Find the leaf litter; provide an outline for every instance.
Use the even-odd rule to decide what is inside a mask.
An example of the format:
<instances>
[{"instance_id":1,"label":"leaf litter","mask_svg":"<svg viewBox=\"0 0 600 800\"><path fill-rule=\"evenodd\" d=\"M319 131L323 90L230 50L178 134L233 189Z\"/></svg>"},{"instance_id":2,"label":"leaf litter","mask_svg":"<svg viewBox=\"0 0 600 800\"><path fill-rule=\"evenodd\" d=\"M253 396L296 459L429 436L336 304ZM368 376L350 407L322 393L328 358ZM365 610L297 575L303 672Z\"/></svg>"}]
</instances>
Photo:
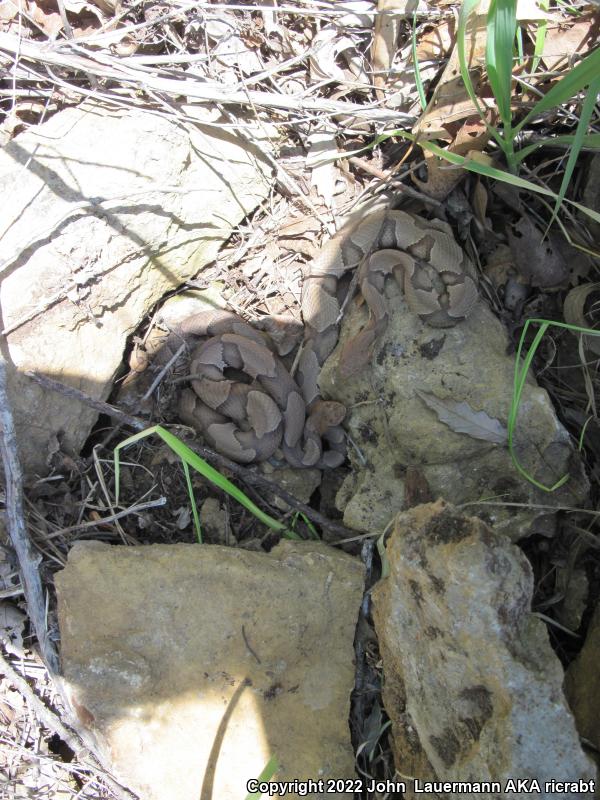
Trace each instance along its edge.
<instances>
[{"instance_id":1,"label":"leaf litter","mask_svg":"<svg viewBox=\"0 0 600 800\"><path fill-rule=\"evenodd\" d=\"M497 124L496 107L485 76L485 5L480 4L478 22L469 26L469 69L485 119L481 118L459 76L456 36L457 5L450 0L415 4L394 1L303 2L247 7L225 3L120 3L109 0L65 0L57 5L40 0L0 1L0 58L12 77L0 96L2 142L94 91L116 106L140 103L165 114L165 103L182 124L193 124L185 104L212 103L228 110L226 125L244 130L246 112L279 131L277 189L270 203L233 237L216 262L199 276L198 285L220 289L228 301L249 318L280 314L297 316L303 269L322 241L365 195L407 195L423 210L460 208L464 198L474 211L461 225L464 244L490 260L482 265L491 301L514 331L532 313L561 314L557 286L585 278L585 269L569 273L574 247L595 248L583 218L565 213L561 219L573 242L566 254L555 245L558 229L546 238L540 220L548 219L546 207L535 197L522 195L508 204L497 184L456 169L419 146L419 140L439 142L451 152L492 165L499 163L487 126ZM77 524L98 521L91 534L109 541L144 541L151 530L165 541L181 541L189 521L184 489L176 465L157 451L139 450L123 468L127 504L134 507L148 497L172 496L171 510L152 508L152 527L148 510L115 521L99 475L106 469L106 445L97 459L66 456L58 442L52 457L51 481L41 482L31 494L28 516L48 573L64 562L64 554L79 535ZM512 74L526 85L513 111L547 87L548 73L564 74L596 44L598 15L588 6L570 15L569 8L546 11L531 0L519 3L517 17L523 21L524 47ZM580 377L576 337L567 335L548 351L541 378L560 407L583 427L596 387L595 374ZM501 447L506 440L505 425L468 405L423 394L422 400L451 430ZM27 731L23 698L4 681L0 713L11 718L3 743L10 747L16 779L32 786L22 742L36 747L44 738L39 727ZM361 768L382 778L393 775L377 691L363 719L363 740L357 742ZM45 693L39 664L25 634L20 595L2 601L4 648L23 648L22 666ZM575 130L579 99L535 119L523 133L524 143ZM539 150L526 161L526 176L556 191L565 146ZM597 285L579 285L565 303L564 318L588 320ZM416 135L416 146L394 135L367 151L376 136L396 129ZM111 790L94 779L78 796L111 798ZM530 75L539 23L547 26L537 71ZM250 521L242 515L232 522L239 539L253 535ZM556 551L539 552L540 570L551 577ZM554 594L551 578L545 577L538 589L540 597ZM598 163L598 155L588 151L578 169ZM70 790L71 773L51 777ZM420 78L428 105L422 110L417 85ZM511 286L519 285L518 301L510 302ZM360 158L345 158L343 154L361 150ZM590 451L592 474L599 474ZM588 203L598 194L587 188ZM584 545L580 558L591 557Z\"/></svg>"}]
</instances>

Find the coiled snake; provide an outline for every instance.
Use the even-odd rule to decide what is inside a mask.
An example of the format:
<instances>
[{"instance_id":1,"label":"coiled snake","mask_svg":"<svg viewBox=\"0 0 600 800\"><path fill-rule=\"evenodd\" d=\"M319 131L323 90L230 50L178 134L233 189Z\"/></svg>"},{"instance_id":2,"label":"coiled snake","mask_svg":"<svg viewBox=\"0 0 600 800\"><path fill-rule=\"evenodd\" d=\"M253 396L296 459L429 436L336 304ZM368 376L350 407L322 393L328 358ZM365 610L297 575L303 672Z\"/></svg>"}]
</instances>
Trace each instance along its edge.
<instances>
[{"instance_id":1,"label":"coiled snake","mask_svg":"<svg viewBox=\"0 0 600 800\"><path fill-rule=\"evenodd\" d=\"M431 327L451 327L466 317L478 298L472 265L454 239L448 225L437 220L427 221L400 210L377 211L341 229L328 241L311 265L303 286L301 306L304 323L304 339L295 381L277 355L266 345L264 336L231 312L207 312L187 318L181 326L182 334L211 337L193 350L191 370L193 391L187 388L180 397L179 412L184 421L199 429L213 447L234 460L245 463L266 460L280 447L287 462L293 467L335 467L345 458L344 436L341 424L346 411L341 404L321 399L318 384L319 371L338 341L340 310L337 282L350 270L359 267L358 284L369 309L369 321L356 337L345 344L340 360L342 376L357 372L368 364L374 343L388 324L388 312L384 289L385 278L392 276L402 285L409 308ZM231 370L244 373L249 383L230 378Z\"/></svg>"}]
</instances>

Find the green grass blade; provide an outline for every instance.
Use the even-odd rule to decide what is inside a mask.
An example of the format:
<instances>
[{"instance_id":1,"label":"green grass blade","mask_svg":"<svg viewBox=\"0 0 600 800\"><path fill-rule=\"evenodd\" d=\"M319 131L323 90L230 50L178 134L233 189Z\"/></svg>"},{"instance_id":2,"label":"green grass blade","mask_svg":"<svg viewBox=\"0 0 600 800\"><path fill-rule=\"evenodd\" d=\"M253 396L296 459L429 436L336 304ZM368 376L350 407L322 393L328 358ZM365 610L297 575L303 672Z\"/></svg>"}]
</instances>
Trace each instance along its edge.
<instances>
[{"instance_id":1,"label":"green grass blade","mask_svg":"<svg viewBox=\"0 0 600 800\"><path fill-rule=\"evenodd\" d=\"M557 194L546 188L507 172L491 166L447 151L432 142L418 140L421 147L430 151L451 163L483 176L493 179L503 181L518 188L550 197L556 200ZM600 213L572 200L565 199L565 201L596 221L600 223ZM404 135L410 138L406 132L398 131L396 135Z\"/></svg>"},{"instance_id":2,"label":"green grass blade","mask_svg":"<svg viewBox=\"0 0 600 800\"><path fill-rule=\"evenodd\" d=\"M567 482L568 476L563 476L553 487L548 487L538 481L526 471L517 458L514 448L514 435L522 393L524 388L529 369L538 347L549 325L545 322L538 331L521 366L521 354L530 320L527 320L521 335L515 361L513 388L513 395L508 420L508 447L512 462L519 473L539 489L550 492Z\"/></svg>"},{"instance_id":3,"label":"green grass blade","mask_svg":"<svg viewBox=\"0 0 600 800\"><path fill-rule=\"evenodd\" d=\"M575 18L581 18L583 14L580 9L572 5L572 0L557 0L557 6L568 15L569 15Z\"/></svg>"},{"instance_id":4,"label":"green grass blade","mask_svg":"<svg viewBox=\"0 0 600 800\"><path fill-rule=\"evenodd\" d=\"M525 58L524 54L523 35L522 27L518 24L516 31L516 36L517 52L519 66L523 64Z\"/></svg>"},{"instance_id":5,"label":"green grass blade","mask_svg":"<svg viewBox=\"0 0 600 800\"><path fill-rule=\"evenodd\" d=\"M515 155L516 161L519 162L523 160L540 147L550 146L561 144L571 145L575 139L575 135L574 134L562 135L541 139L535 143L527 146L518 151ZM582 139L582 147L592 148L600 150L600 134L585 134Z\"/></svg>"},{"instance_id":6,"label":"green grass blade","mask_svg":"<svg viewBox=\"0 0 600 800\"><path fill-rule=\"evenodd\" d=\"M272 781L271 780L278 769L279 765L276 756L272 756L257 779L259 783ZM249 793L244 800L258 800L263 794L263 792L258 792Z\"/></svg>"},{"instance_id":7,"label":"green grass blade","mask_svg":"<svg viewBox=\"0 0 600 800\"><path fill-rule=\"evenodd\" d=\"M491 179L500 180L519 188L556 199L557 195L550 190L513 174L497 168L451 152L430 141L420 139L410 132L400 129L396 129L376 136L372 142L357 150L344 152L335 156L335 160L341 157L347 157L368 151L389 138L397 136L419 144L423 149L431 152L450 163ZM600 213L572 200L565 199L565 202L574 207L591 218L600 223Z\"/></svg>"},{"instance_id":8,"label":"green grass blade","mask_svg":"<svg viewBox=\"0 0 600 800\"><path fill-rule=\"evenodd\" d=\"M457 47L461 76L469 97L485 125L491 136L495 139L502 150L505 150L506 142L496 129L488 123L484 110L480 104L474 89L471 79L469 69L469 62L466 52L466 43L468 22L471 14L475 12L481 0L463 0L459 14L457 33Z\"/></svg>"},{"instance_id":9,"label":"green grass blade","mask_svg":"<svg viewBox=\"0 0 600 800\"><path fill-rule=\"evenodd\" d=\"M411 44L412 48L412 55L415 77L415 81L420 103L422 109L425 110L427 103L420 71L417 53L416 28L417 28L417 7L415 6L412 25L412 40Z\"/></svg>"},{"instance_id":10,"label":"green grass blade","mask_svg":"<svg viewBox=\"0 0 600 800\"><path fill-rule=\"evenodd\" d=\"M463 0L459 14L457 34L457 44L460 69L462 78L468 93L469 97L477 109L483 120L484 114L479 104L470 76L467 56L466 53L466 38L468 21L470 16L478 7L480 0Z\"/></svg>"},{"instance_id":11,"label":"green grass blade","mask_svg":"<svg viewBox=\"0 0 600 800\"><path fill-rule=\"evenodd\" d=\"M506 144L512 141L512 124L511 99L513 57L516 27L516 0L491 0L488 16L488 29L486 45L486 62L488 77L496 102L504 130L504 137Z\"/></svg>"},{"instance_id":12,"label":"green grass blade","mask_svg":"<svg viewBox=\"0 0 600 800\"><path fill-rule=\"evenodd\" d=\"M543 19L538 21L535 40L534 51L530 75L536 72L541 61L543 54L546 39L547 27L547 19ZM538 4L542 11L547 12L549 8L549 0L538 0Z\"/></svg>"},{"instance_id":13,"label":"green grass blade","mask_svg":"<svg viewBox=\"0 0 600 800\"><path fill-rule=\"evenodd\" d=\"M420 146L455 165L463 167L468 170L492 179L501 180L516 187L536 192L552 197L557 197L552 191L510 173L487 164L469 159L440 147L432 142L419 141Z\"/></svg>"},{"instance_id":14,"label":"green grass blade","mask_svg":"<svg viewBox=\"0 0 600 800\"><path fill-rule=\"evenodd\" d=\"M182 459L182 464L191 505L195 531L199 544L203 544L202 536L202 532L196 503L189 469L186 461Z\"/></svg>"},{"instance_id":15,"label":"green grass blade","mask_svg":"<svg viewBox=\"0 0 600 800\"><path fill-rule=\"evenodd\" d=\"M114 461L115 483L115 505L118 505L120 496L120 461L119 454L120 450L144 438L149 435L148 431L153 431L153 427L137 433L129 437L115 447L113 453Z\"/></svg>"},{"instance_id":16,"label":"green grass blade","mask_svg":"<svg viewBox=\"0 0 600 800\"><path fill-rule=\"evenodd\" d=\"M582 427L579 438L578 443L578 450L581 451L583 447L583 443L585 436L586 431L589 424L595 417L590 415Z\"/></svg>"},{"instance_id":17,"label":"green grass blade","mask_svg":"<svg viewBox=\"0 0 600 800\"><path fill-rule=\"evenodd\" d=\"M600 337L600 331L548 320L531 318L526 321L520 338L515 360L512 402L508 419L508 449L514 466L523 477L539 489L548 492L552 492L564 485L569 479L568 473L559 478L552 486L547 486L538 481L520 464L514 449L514 435L519 407L528 372L538 347L549 326ZM530 325L540 325L532 343L521 365L521 355Z\"/></svg>"},{"instance_id":18,"label":"green grass blade","mask_svg":"<svg viewBox=\"0 0 600 800\"><path fill-rule=\"evenodd\" d=\"M298 517L302 518L309 532L311 538L316 540L320 540L317 530L313 524L304 513L300 511L296 511L293 516L291 528L294 530Z\"/></svg>"},{"instance_id":19,"label":"green grass blade","mask_svg":"<svg viewBox=\"0 0 600 800\"><path fill-rule=\"evenodd\" d=\"M514 134L518 133L531 119L550 109L558 106L570 99L597 79L600 74L600 46L590 53L575 67L571 70L559 81L540 99L526 116L514 127Z\"/></svg>"},{"instance_id":20,"label":"green grass blade","mask_svg":"<svg viewBox=\"0 0 600 800\"><path fill-rule=\"evenodd\" d=\"M288 530L285 524L276 520L264 512L245 495L240 489L172 434L161 426L157 425L131 436L120 443L114 448L114 460L116 491L116 503L118 503L120 470L119 463L119 451L145 437L156 434L180 457L185 464L191 467L216 486L228 494L251 513L262 523L272 529L283 533L290 538L300 539L299 535ZM191 489L191 480L188 484L188 489Z\"/></svg>"},{"instance_id":21,"label":"green grass blade","mask_svg":"<svg viewBox=\"0 0 600 800\"><path fill-rule=\"evenodd\" d=\"M548 229L552 224L556 217L564 199L567 189L570 183L577 160L580 154L586 132L595 108L597 97L600 90L600 75L589 86L582 108L573 142L569 154L552 216L548 224Z\"/></svg>"}]
</instances>

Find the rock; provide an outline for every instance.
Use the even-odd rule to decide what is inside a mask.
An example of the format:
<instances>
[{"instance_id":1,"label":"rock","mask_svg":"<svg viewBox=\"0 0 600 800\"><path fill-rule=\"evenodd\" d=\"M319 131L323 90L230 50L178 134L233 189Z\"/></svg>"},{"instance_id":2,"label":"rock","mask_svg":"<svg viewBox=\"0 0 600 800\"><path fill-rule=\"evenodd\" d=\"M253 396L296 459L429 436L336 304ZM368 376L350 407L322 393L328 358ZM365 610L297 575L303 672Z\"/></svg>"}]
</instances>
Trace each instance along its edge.
<instances>
[{"instance_id":1,"label":"rock","mask_svg":"<svg viewBox=\"0 0 600 800\"><path fill-rule=\"evenodd\" d=\"M267 479L281 487L298 500L305 503L309 503L311 497L321 482L321 471L315 468L305 469L295 469L288 466L273 466L268 462L264 462L258 466ZM288 504L278 496L269 493L267 498L270 503L286 513L290 508Z\"/></svg>"},{"instance_id":2,"label":"rock","mask_svg":"<svg viewBox=\"0 0 600 800\"><path fill-rule=\"evenodd\" d=\"M237 542L233 535L226 510L222 508L218 499L213 497L209 497L203 503L200 509L199 516L204 543L215 543L230 546Z\"/></svg>"},{"instance_id":3,"label":"rock","mask_svg":"<svg viewBox=\"0 0 600 800\"><path fill-rule=\"evenodd\" d=\"M39 371L100 399L107 398L128 337L157 301L209 263L240 220L268 194L271 168L263 156L235 134L217 126L202 126L203 111L196 126L186 127L164 115L132 108L116 110L88 101L77 108L69 108L15 138L0 153L0 191L11 200L5 216L10 227L3 235L3 278L0 294L3 328L7 331L10 360L9 393L13 403L23 464L29 473L45 473L48 442L60 434L62 448L71 455L78 452L96 419L98 413L70 399L46 391L21 374L24 370Z\"/></svg>"},{"instance_id":4,"label":"rock","mask_svg":"<svg viewBox=\"0 0 600 800\"><path fill-rule=\"evenodd\" d=\"M206 797L235 800L247 796L246 780L257 778L272 755L279 759L278 781L296 778L353 778L354 760L348 725L350 694L354 684L353 637L363 590L363 569L360 561L318 543L281 542L269 555L218 546L183 545L116 548L95 542L76 544L70 552L67 567L56 575L63 672L73 707L117 777L146 800L195 800ZM309 798L352 797L348 794L311 793Z\"/></svg>"},{"instance_id":5,"label":"rock","mask_svg":"<svg viewBox=\"0 0 600 800\"><path fill-rule=\"evenodd\" d=\"M453 507L440 501L418 507L398 516L386 547L390 573L372 591L374 620L382 652L384 673L384 702L391 719L397 769L422 780L501 781L520 776L539 780L546 800L565 797L561 791L543 791L545 780L589 781L595 779L595 768L582 752L573 721L562 696L562 668L550 646L545 625L529 611L534 581L529 563L519 549L476 517L464 517ZM464 798L528 797L526 792L466 792L443 795ZM585 796L573 791L568 797Z\"/></svg>"},{"instance_id":6,"label":"rock","mask_svg":"<svg viewBox=\"0 0 600 800\"><path fill-rule=\"evenodd\" d=\"M579 629L586 608L589 591L589 581L584 568L569 564L565 566L556 565L556 591L563 594L562 600L554 609L557 621L571 631L575 632Z\"/></svg>"},{"instance_id":7,"label":"rock","mask_svg":"<svg viewBox=\"0 0 600 800\"><path fill-rule=\"evenodd\" d=\"M515 436L516 450L523 466L542 483L552 483L569 471L572 479L561 489L551 494L538 490L517 473L505 445L496 445L450 429L426 404L418 392L455 403L462 402L506 426L512 397L514 355L507 355L508 339L504 327L481 301L466 320L449 329L435 329L421 323L418 317L409 311L396 283L389 280L386 287L391 314L389 326L378 341L368 368L353 379L339 378L338 367L341 348L366 323L366 308L353 307L343 325L339 344L322 369L320 384L326 396L344 403L349 410L345 425L364 457L360 459L352 447L348 452L355 468L338 493L337 504L348 527L371 532L382 531L395 513L405 509L405 475L408 468L419 466L435 497L451 498L455 504L485 500L519 503L525 507L476 506L472 510L496 528L517 539L529 533L537 517L548 513L531 507L572 505L575 498L582 499L588 488L578 456L574 453L567 433L558 420L546 392L529 379L524 389ZM545 518L546 533L551 535L553 522Z\"/></svg>"},{"instance_id":8,"label":"rock","mask_svg":"<svg viewBox=\"0 0 600 800\"><path fill-rule=\"evenodd\" d=\"M576 659L567 669L564 686L566 696L576 721L578 730L582 737L592 743L596 750L600 752L600 672L598 668L600 661L600 603L596 608L590 622L584 646Z\"/></svg>"}]
</instances>

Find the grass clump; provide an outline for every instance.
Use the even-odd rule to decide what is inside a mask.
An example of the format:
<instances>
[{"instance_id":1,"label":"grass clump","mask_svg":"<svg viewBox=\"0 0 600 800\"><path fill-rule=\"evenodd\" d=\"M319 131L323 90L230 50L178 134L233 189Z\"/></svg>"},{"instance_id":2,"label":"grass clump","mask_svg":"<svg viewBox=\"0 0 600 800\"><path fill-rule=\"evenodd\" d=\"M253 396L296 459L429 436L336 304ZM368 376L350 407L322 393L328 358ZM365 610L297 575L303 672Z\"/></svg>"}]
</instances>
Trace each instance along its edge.
<instances>
[{"instance_id":1,"label":"grass clump","mask_svg":"<svg viewBox=\"0 0 600 800\"><path fill-rule=\"evenodd\" d=\"M296 532L290 529L282 522L275 519L259 508L247 495L228 479L192 450L176 436L158 424L131 436L118 444L114 449L114 460L116 504L119 499L120 475L120 451L126 447L142 439L152 435L158 435L181 460L191 505L195 531L199 543L202 543L202 535L197 506L195 501L190 472L190 467L209 481L215 486L228 494L235 500L254 515L259 521L271 529L282 534L286 538L297 539L301 538Z\"/></svg>"}]
</instances>

